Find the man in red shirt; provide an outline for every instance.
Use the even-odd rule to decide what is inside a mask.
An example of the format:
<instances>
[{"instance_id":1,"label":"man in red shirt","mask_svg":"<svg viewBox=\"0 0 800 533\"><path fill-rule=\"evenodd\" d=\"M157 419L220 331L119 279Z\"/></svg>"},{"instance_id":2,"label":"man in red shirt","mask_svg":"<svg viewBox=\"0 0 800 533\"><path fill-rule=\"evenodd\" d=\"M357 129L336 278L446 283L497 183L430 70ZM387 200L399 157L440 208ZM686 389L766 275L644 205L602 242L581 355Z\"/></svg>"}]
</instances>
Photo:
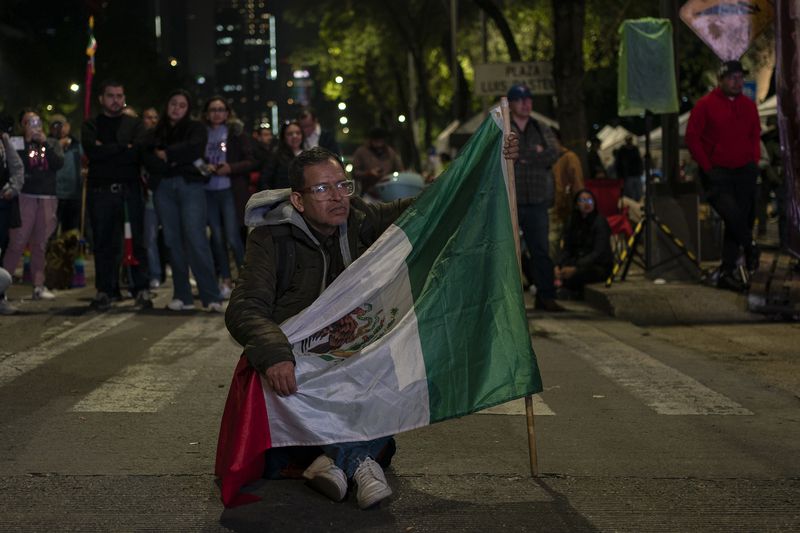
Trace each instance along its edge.
<instances>
[{"instance_id":1,"label":"man in red shirt","mask_svg":"<svg viewBox=\"0 0 800 533\"><path fill-rule=\"evenodd\" d=\"M759 174L758 163L760 156L760 121L755 103L741 93L746 72L739 61L726 61L719 71L719 86L698 101L691 113L684 138L689 150L699 166L709 202L723 220L725 225L721 267L718 287L740 291L744 289L743 283L733 275L741 248L744 252L747 269L752 272L758 268L759 251L752 238L757 178Z\"/></svg>"}]
</instances>

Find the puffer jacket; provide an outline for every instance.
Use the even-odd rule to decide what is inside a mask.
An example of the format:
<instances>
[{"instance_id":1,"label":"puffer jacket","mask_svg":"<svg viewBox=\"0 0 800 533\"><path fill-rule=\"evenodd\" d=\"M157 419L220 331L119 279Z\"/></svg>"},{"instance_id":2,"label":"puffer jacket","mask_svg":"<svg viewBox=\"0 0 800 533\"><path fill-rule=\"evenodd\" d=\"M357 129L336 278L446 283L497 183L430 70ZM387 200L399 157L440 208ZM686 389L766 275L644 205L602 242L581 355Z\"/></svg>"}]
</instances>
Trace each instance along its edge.
<instances>
[{"instance_id":1,"label":"puffer jacket","mask_svg":"<svg viewBox=\"0 0 800 533\"><path fill-rule=\"evenodd\" d=\"M262 373L270 366L283 361L294 361L291 347L279 324L308 307L324 290L328 266L325 253L302 217L286 199L289 193L289 189L262 191L254 195L247 205L245 220L248 226L254 226L247 239L245 263L230 299L225 318L227 327L234 339L244 347L244 354L255 369ZM350 213L346 224L340 227L340 235L346 235L349 255L354 260L365 252L394 221L413 200L408 199L386 204L368 204L354 196L350 201ZM294 271L286 292L277 298L277 276L276 249L272 235L273 227L287 225L295 247Z\"/></svg>"}]
</instances>

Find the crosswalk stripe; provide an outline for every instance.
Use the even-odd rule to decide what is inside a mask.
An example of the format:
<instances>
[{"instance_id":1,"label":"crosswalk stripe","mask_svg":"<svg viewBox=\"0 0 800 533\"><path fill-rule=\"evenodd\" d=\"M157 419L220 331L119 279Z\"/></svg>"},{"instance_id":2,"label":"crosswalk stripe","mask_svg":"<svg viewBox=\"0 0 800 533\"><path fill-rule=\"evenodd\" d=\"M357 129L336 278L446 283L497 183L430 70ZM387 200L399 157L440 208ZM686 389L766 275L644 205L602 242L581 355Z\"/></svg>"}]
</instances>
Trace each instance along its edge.
<instances>
[{"instance_id":1,"label":"crosswalk stripe","mask_svg":"<svg viewBox=\"0 0 800 533\"><path fill-rule=\"evenodd\" d=\"M568 350L588 362L600 372L627 390L659 414L668 415L752 415L752 412L729 398L707 387L696 380L661 362L641 351L618 340L583 321L570 321L569 328L551 319L543 319L535 323L537 329L541 329L553 335L555 340L566 346ZM574 333L575 329L580 329L580 339Z\"/></svg>"},{"instance_id":2,"label":"crosswalk stripe","mask_svg":"<svg viewBox=\"0 0 800 533\"><path fill-rule=\"evenodd\" d=\"M229 337L218 316L210 318L194 318L178 327L168 335L151 346L141 362L129 366L88 394L72 407L71 412L106 412L155 413L164 407L188 385L206 360L211 357L219 357L240 350Z\"/></svg>"},{"instance_id":3,"label":"crosswalk stripe","mask_svg":"<svg viewBox=\"0 0 800 533\"><path fill-rule=\"evenodd\" d=\"M524 415L526 414L524 397L516 400L495 406L478 412L477 414L519 415ZM533 396L533 412L535 416L554 416L555 412L548 406L538 394Z\"/></svg>"},{"instance_id":4,"label":"crosswalk stripe","mask_svg":"<svg viewBox=\"0 0 800 533\"><path fill-rule=\"evenodd\" d=\"M0 361L0 387L5 385L22 375L42 365L64 353L107 332L133 316L133 313L104 313L68 330L64 331L32 348L8 356Z\"/></svg>"}]
</instances>

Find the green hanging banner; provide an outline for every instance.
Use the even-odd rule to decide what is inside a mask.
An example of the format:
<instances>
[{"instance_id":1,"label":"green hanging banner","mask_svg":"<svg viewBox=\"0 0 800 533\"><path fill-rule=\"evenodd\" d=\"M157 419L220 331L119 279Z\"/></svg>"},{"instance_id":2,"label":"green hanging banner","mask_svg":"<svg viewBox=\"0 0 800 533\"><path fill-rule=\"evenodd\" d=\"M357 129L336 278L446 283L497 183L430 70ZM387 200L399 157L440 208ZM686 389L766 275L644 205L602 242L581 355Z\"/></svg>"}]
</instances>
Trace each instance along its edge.
<instances>
[{"instance_id":1,"label":"green hanging banner","mask_svg":"<svg viewBox=\"0 0 800 533\"><path fill-rule=\"evenodd\" d=\"M676 83L672 23L667 19L644 18L633 20L625 20L620 27L620 47L618 71L618 115L623 116L643 115L646 111L656 114L678 113L679 109Z\"/></svg>"}]
</instances>

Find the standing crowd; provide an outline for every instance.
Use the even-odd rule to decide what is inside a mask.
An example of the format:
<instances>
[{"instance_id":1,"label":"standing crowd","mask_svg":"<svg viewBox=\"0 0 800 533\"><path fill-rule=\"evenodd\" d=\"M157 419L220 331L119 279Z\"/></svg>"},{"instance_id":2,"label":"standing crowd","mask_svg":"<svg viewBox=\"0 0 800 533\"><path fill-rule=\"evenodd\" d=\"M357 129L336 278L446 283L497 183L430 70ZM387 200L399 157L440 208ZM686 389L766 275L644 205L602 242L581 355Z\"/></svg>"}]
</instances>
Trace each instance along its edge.
<instances>
[{"instance_id":1,"label":"standing crowd","mask_svg":"<svg viewBox=\"0 0 800 533\"><path fill-rule=\"evenodd\" d=\"M39 113L28 109L18 115L18 137L10 120L4 125L0 150L0 314L12 314L17 311L4 294L24 262L33 284L32 299L54 299L57 294L45 284L50 278L50 252L54 242L71 235L75 241L84 233L94 257L96 293L89 306L103 312L128 294L140 310L154 307L152 290L159 287L171 270L174 291L166 309L184 311L196 308L191 284L196 284L201 306L211 312L223 312L223 301L231 296L233 281L244 263L247 229L244 222L245 205L252 194L258 190L290 188L289 163L304 150L320 145L340 157L340 150L332 132L322 129L312 109L303 109L296 119L283 124L276 140L269 127L260 126L249 136L224 97L210 97L196 115L192 95L180 89L171 93L161 111L145 108L141 118L127 105L123 84L109 80L99 86L99 113L82 124L80 141L72 135L69 121L61 114L51 114L47 130ZM28 250L30 262L22 260Z\"/></svg>"}]
</instances>

